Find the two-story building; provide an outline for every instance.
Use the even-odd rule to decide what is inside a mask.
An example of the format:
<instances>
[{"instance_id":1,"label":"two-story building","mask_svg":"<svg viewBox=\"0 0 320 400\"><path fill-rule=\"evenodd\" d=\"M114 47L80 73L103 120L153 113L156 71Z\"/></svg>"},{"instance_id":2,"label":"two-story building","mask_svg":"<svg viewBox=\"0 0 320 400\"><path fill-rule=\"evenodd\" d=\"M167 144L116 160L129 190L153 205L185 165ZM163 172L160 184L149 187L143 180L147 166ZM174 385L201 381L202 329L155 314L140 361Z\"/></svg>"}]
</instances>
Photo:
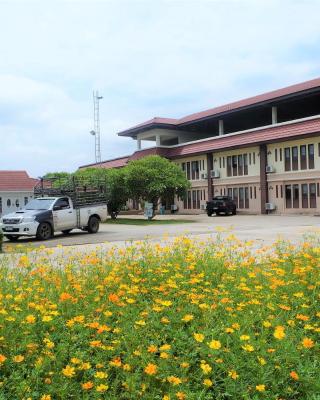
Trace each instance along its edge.
<instances>
[{"instance_id":1,"label":"two-story building","mask_svg":"<svg viewBox=\"0 0 320 400\"><path fill-rule=\"evenodd\" d=\"M206 201L216 195L231 195L237 204L238 210L249 213L303 213L316 214L320 212L320 78L309 81L266 93L187 116L180 119L155 118L123 131L118 135L130 137L137 141L137 151L130 156L103 162L100 166L108 168L125 166L130 161L151 154L157 154L166 157L181 166L192 186L184 201L176 200L180 212L198 212L204 209ZM155 147L143 149L142 145L143 141L154 141Z\"/></svg>"}]
</instances>

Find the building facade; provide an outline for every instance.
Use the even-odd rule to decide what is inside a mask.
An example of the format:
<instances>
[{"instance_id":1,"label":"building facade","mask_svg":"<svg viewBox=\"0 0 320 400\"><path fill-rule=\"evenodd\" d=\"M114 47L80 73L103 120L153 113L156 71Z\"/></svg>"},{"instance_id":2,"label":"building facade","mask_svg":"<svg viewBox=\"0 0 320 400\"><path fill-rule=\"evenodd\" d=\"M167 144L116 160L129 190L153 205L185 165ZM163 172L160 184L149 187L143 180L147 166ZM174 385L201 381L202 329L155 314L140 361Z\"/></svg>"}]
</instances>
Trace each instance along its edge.
<instances>
[{"instance_id":1,"label":"building facade","mask_svg":"<svg viewBox=\"0 0 320 400\"><path fill-rule=\"evenodd\" d=\"M250 213L295 214L320 214L320 78L309 81L284 88L187 116L181 119L155 118L119 133L120 136L127 136L137 141L137 151L130 156L104 162L100 166L109 168L125 166L129 161L153 154L158 154L167 158L178 164L192 185L184 201L176 200L180 213L198 213L205 209L206 201L216 195L229 195L234 199L240 212ZM143 149L142 145L143 141L154 141L155 147Z\"/></svg>"},{"instance_id":2,"label":"building facade","mask_svg":"<svg viewBox=\"0 0 320 400\"><path fill-rule=\"evenodd\" d=\"M0 170L0 217L2 216L21 209L26 205L33 196L33 191L34 187L38 181L35 179L29 177L25 171L14 171Z\"/></svg>"}]
</instances>

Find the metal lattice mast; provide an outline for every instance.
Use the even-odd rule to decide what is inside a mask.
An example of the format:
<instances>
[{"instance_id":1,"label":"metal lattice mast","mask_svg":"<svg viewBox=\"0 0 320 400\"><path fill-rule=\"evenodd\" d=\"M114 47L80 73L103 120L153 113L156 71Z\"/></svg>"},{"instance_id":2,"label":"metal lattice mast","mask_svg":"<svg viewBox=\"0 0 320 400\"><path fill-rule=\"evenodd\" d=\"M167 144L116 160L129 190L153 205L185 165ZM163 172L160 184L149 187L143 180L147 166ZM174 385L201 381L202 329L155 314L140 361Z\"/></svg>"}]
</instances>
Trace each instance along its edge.
<instances>
[{"instance_id":1,"label":"metal lattice mast","mask_svg":"<svg viewBox=\"0 0 320 400\"><path fill-rule=\"evenodd\" d=\"M96 163L100 163L101 161L101 154L100 135L100 123L99 106L99 102L103 97L99 95L98 91L94 92L93 90L94 115L94 131L92 131L95 137L95 159Z\"/></svg>"}]
</instances>

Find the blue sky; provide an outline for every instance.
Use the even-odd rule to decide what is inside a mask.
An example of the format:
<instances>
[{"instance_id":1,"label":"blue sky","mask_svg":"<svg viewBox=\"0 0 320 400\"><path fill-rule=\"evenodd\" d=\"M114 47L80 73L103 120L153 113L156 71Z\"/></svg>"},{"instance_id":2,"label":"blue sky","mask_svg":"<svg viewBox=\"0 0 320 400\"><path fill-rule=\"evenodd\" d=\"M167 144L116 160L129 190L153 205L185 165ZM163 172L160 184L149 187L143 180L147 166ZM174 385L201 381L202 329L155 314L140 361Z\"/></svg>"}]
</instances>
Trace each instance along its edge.
<instances>
[{"instance_id":1,"label":"blue sky","mask_svg":"<svg viewBox=\"0 0 320 400\"><path fill-rule=\"evenodd\" d=\"M50 171L64 170L73 171L80 165L94 161L93 137L88 133L93 127L92 89L98 89L104 98L101 102L101 142L103 159L129 154L136 149L133 139L117 137L117 132L155 116L179 117L218 105L320 76L320 0L202 0L58 1L0 0L0 169L25 169L34 177Z\"/></svg>"}]
</instances>

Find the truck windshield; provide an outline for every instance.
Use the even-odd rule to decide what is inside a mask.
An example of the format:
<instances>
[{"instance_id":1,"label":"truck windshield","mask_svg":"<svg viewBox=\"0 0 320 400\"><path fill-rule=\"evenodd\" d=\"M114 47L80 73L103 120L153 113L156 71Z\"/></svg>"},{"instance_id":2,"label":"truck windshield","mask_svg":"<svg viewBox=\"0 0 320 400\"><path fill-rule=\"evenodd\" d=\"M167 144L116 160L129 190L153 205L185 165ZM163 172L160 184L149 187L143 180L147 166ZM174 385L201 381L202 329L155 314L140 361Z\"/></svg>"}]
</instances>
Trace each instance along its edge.
<instances>
[{"instance_id":1,"label":"truck windshield","mask_svg":"<svg viewBox=\"0 0 320 400\"><path fill-rule=\"evenodd\" d=\"M48 210L54 201L54 199L48 199L43 198L39 199L34 199L29 202L26 206L25 209L28 210Z\"/></svg>"}]
</instances>

